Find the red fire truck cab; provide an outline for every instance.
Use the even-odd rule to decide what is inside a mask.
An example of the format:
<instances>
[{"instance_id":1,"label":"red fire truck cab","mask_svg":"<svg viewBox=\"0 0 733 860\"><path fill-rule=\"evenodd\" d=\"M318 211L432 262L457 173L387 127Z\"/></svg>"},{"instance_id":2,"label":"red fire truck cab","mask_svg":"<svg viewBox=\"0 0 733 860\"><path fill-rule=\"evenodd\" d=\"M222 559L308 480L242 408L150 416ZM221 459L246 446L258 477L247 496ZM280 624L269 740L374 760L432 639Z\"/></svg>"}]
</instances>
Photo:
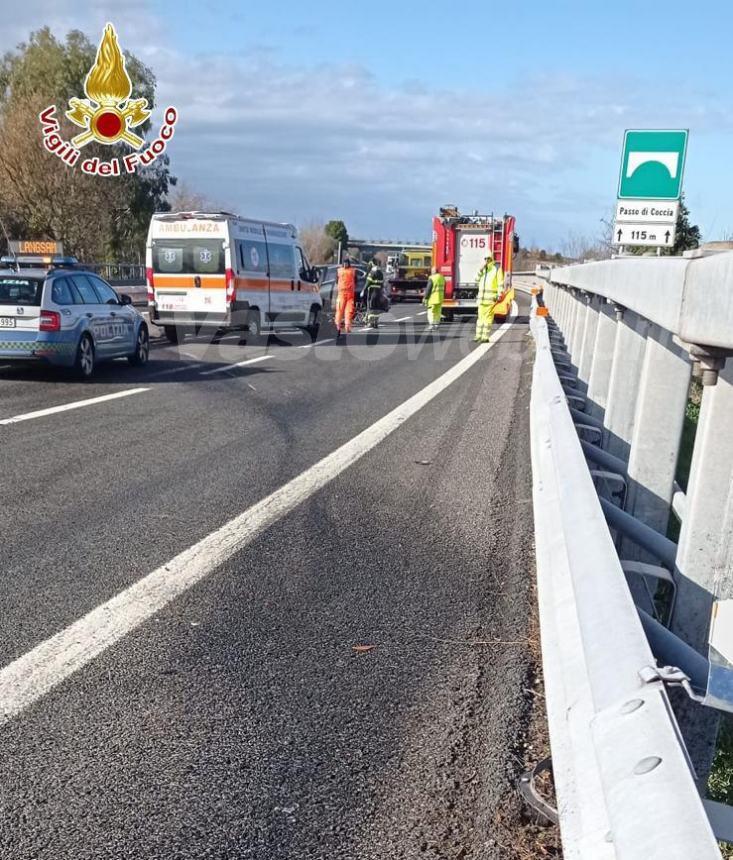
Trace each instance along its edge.
<instances>
[{"instance_id":1,"label":"red fire truck cab","mask_svg":"<svg viewBox=\"0 0 733 860\"><path fill-rule=\"evenodd\" d=\"M461 215L456 207L448 206L441 209L439 215L433 219L433 263L446 279L446 290L443 311L444 318L451 320L455 314L477 314L477 275L484 263L485 258L490 252L504 273L504 287L495 309L495 314L500 317L509 315L514 295L512 284L512 265L514 248L515 217L508 215L498 217L491 215Z\"/></svg>"}]
</instances>

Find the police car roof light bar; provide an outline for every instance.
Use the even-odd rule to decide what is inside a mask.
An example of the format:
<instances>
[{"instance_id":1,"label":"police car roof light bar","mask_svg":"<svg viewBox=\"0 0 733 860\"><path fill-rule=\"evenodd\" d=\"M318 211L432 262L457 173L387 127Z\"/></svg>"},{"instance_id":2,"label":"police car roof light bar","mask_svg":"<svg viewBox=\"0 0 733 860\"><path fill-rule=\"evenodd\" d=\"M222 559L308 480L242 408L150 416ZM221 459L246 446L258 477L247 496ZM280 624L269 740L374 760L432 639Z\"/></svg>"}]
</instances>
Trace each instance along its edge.
<instances>
[{"instance_id":1,"label":"police car roof light bar","mask_svg":"<svg viewBox=\"0 0 733 860\"><path fill-rule=\"evenodd\" d=\"M19 256L13 252L13 256L7 255L3 256L0 260L1 265L15 268L17 272L21 267L30 268L74 268L78 267L78 259L72 256L57 256L27 255Z\"/></svg>"}]
</instances>

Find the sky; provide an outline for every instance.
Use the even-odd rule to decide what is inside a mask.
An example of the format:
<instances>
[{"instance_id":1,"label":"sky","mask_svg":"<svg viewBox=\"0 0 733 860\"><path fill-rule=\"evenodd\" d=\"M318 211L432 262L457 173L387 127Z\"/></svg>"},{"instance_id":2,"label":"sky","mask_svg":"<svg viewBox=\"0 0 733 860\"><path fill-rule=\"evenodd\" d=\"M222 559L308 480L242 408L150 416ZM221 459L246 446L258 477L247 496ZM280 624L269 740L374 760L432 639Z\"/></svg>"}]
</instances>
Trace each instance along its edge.
<instances>
[{"instance_id":1,"label":"sky","mask_svg":"<svg viewBox=\"0 0 733 860\"><path fill-rule=\"evenodd\" d=\"M23 0L2 22L0 50L9 50L45 24L61 39L71 29L81 29L96 44L107 20L115 25L122 48L141 58L157 75L157 106L174 105L181 115L170 150L172 173L217 204L241 214L305 224L341 217L355 238L429 241L432 216L442 204L455 203L463 210L515 214L522 243L559 251L576 236L597 237L615 202L624 129L629 128L690 128L684 188L692 216L708 241L733 234L733 172L729 164L733 126L733 54L730 47L733 13L731 0L708 0L697 7L675 0L662 3L518 0L502 4L469 0L448 3L375 0L360 4L322 0L245 3L232 0L130 0L126 4L69 0Z\"/></svg>"}]
</instances>

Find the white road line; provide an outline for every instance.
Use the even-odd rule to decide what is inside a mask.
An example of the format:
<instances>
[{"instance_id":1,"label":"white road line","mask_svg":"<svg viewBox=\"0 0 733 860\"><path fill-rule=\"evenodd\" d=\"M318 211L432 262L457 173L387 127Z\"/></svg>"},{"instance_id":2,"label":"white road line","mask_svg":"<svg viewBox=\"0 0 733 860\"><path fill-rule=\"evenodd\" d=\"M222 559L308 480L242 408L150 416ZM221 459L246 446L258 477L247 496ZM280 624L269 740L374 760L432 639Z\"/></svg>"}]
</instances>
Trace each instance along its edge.
<instances>
[{"instance_id":1,"label":"white road line","mask_svg":"<svg viewBox=\"0 0 733 860\"><path fill-rule=\"evenodd\" d=\"M0 420L0 425L9 425L47 416L126 397L137 394L149 391L150 389L146 387L144 388L138 388L65 404L36 411Z\"/></svg>"},{"instance_id":2,"label":"white road line","mask_svg":"<svg viewBox=\"0 0 733 860\"><path fill-rule=\"evenodd\" d=\"M201 376L205 376L223 372L249 365L273 358L273 356L268 354L249 359L236 363L221 367L219 367L200 373Z\"/></svg>"},{"instance_id":3,"label":"white road line","mask_svg":"<svg viewBox=\"0 0 733 860\"><path fill-rule=\"evenodd\" d=\"M365 455L477 363L494 344L480 345L433 382L329 455L185 551L0 670L0 726L6 723L204 578ZM497 331L495 343L511 326L506 324Z\"/></svg>"},{"instance_id":4,"label":"white road line","mask_svg":"<svg viewBox=\"0 0 733 860\"><path fill-rule=\"evenodd\" d=\"M177 367L154 373L151 376L155 378L166 375L169 375L179 373L186 371L193 371L204 366L204 362L197 362L195 363L190 363Z\"/></svg>"},{"instance_id":5,"label":"white road line","mask_svg":"<svg viewBox=\"0 0 733 860\"><path fill-rule=\"evenodd\" d=\"M414 318L411 314L410 316L406 316L392 321L397 323L401 322Z\"/></svg>"},{"instance_id":6,"label":"white road line","mask_svg":"<svg viewBox=\"0 0 733 860\"><path fill-rule=\"evenodd\" d=\"M304 349L314 347L323 344L332 342L335 338L326 339L319 341L313 342L298 346L299 347L295 347L299 349Z\"/></svg>"},{"instance_id":7,"label":"white road line","mask_svg":"<svg viewBox=\"0 0 733 860\"><path fill-rule=\"evenodd\" d=\"M416 316L423 316L427 315L427 311L425 311L417 314Z\"/></svg>"}]
</instances>

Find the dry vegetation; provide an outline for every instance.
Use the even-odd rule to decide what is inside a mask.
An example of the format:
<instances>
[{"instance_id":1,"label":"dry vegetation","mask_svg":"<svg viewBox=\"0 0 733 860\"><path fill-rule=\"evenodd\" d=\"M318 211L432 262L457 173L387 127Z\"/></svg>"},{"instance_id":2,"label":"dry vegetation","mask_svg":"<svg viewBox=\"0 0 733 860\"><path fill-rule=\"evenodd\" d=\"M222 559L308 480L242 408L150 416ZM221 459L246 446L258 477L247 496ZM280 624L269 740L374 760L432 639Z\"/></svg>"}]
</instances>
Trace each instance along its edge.
<instances>
[{"instance_id":1,"label":"dry vegetation","mask_svg":"<svg viewBox=\"0 0 733 860\"><path fill-rule=\"evenodd\" d=\"M563 858L559 827L540 823L537 816L523 802L517 793L509 797L495 823L498 843L506 860L536 860L540 858ZM525 739L517 753L521 758L523 770L528 770L550 754L550 747L545 706L539 623L536 592L533 588L531 604L533 608L528 640L533 666L531 682L525 692L530 698L530 721ZM543 774L536 782L537 788L552 806L556 806L553 783L549 774Z\"/></svg>"},{"instance_id":2,"label":"dry vegetation","mask_svg":"<svg viewBox=\"0 0 733 860\"><path fill-rule=\"evenodd\" d=\"M325 233L325 227L324 222L312 221L299 228L299 237L306 255L312 265L326 264L334 261L337 249L337 242Z\"/></svg>"}]
</instances>

